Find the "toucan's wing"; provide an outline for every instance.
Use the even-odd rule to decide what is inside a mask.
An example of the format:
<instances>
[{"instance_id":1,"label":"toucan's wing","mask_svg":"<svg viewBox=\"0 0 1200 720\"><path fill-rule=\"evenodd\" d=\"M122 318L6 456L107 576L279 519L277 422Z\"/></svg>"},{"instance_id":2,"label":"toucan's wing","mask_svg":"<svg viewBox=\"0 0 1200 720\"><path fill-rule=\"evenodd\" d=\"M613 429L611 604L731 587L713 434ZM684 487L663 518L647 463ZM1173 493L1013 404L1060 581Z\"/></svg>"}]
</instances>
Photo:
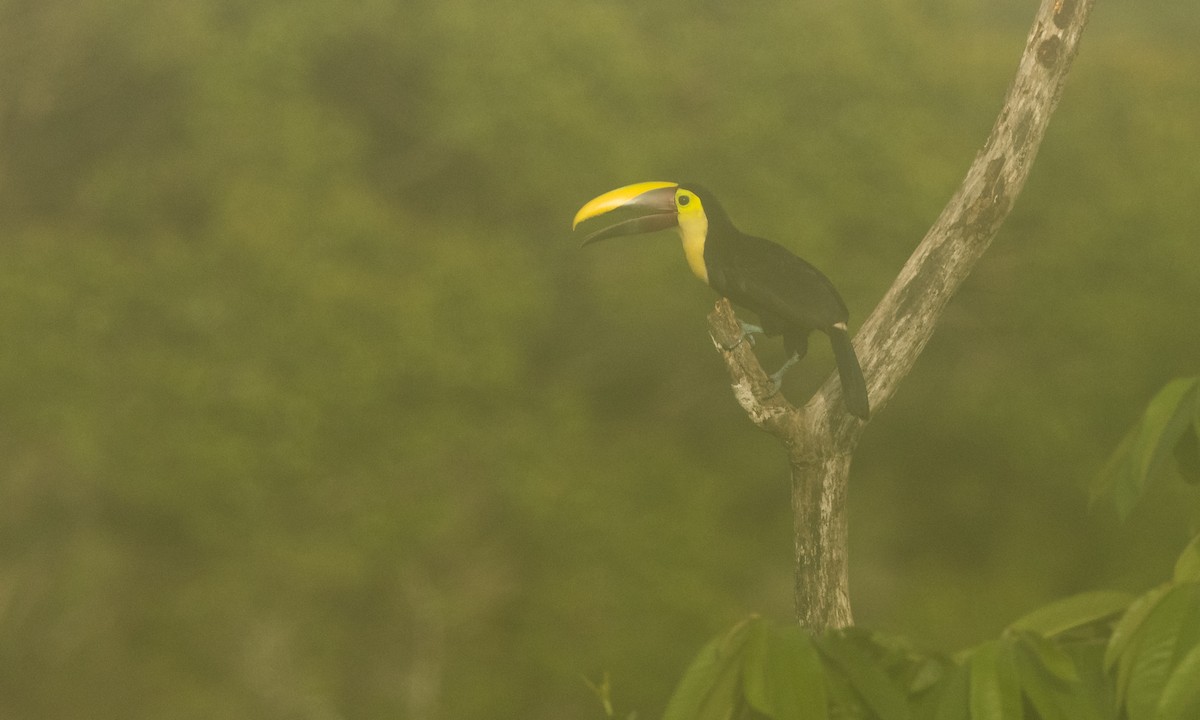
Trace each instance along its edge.
<instances>
[{"instance_id":1,"label":"toucan's wing","mask_svg":"<svg viewBox=\"0 0 1200 720\"><path fill-rule=\"evenodd\" d=\"M709 268L712 286L735 303L764 316L769 316L796 328L823 329L848 321L848 312L841 298L828 278L816 268L781 246L766 239L744 235L726 245L720 262Z\"/></svg>"}]
</instances>

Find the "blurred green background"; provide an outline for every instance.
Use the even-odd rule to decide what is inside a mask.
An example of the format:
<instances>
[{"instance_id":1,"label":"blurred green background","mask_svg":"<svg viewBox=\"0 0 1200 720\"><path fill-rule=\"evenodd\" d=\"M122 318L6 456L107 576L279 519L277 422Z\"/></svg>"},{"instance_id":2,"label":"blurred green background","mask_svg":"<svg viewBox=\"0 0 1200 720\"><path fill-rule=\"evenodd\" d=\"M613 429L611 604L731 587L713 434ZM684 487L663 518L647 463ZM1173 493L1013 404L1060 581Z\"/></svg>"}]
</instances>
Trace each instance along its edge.
<instances>
[{"instance_id":1,"label":"blurred green background","mask_svg":"<svg viewBox=\"0 0 1200 720\"><path fill-rule=\"evenodd\" d=\"M610 673L618 708L655 718L689 658L707 638L749 612L791 616L791 521L784 454L741 415L705 329L713 294L689 275L673 235L620 241L580 253L568 229L573 212L590 197L626 182L697 179L714 189L742 229L779 240L826 271L843 292L856 325L869 313L953 190L988 131L1013 73L1036 1L888 0L838 2L366 0L358 3L99 0L0 1L0 716L7 718L551 718L603 716L584 681ZM1176 0L1101 0L1025 194L901 391L869 427L851 473L852 595L858 622L949 650L984 639L1027 610L1069 592L1098 587L1142 588L1162 578L1186 536L1188 520L1168 493L1120 527L1107 511L1088 511L1083 488L1153 393L1170 378L1198 371L1200 309L1200 4ZM814 342L814 354L789 378L788 395L801 401L832 369L827 346ZM768 367L781 359L774 342L760 350Z\"/></svg>"}]
</instances>

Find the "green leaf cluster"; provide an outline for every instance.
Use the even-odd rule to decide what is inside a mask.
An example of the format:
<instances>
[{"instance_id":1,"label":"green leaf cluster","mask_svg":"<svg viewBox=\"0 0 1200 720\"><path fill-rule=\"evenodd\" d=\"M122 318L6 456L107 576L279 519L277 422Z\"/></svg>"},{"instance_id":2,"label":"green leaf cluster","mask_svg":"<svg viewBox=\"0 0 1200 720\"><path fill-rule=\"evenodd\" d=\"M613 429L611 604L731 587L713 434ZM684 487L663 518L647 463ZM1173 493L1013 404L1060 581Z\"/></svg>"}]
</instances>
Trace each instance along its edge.
<instances>
[{"instance_id":1,"label":"green leaf cluster","mask_svg":"<svg viewBox=\"0 0 1200 720\"><path fill-rule=\"evenodd\" d=\"M903 639L854 628L814 635L796 625L781 625L754 616L709 643L689 667L671 699L663 720L726 719L818 720L848 718L887 720L1187 720L1200 715L1200 577L1185 575L1136 598L1121 592L1088 592L1053 603L1014 622L1000 637L950 656L919 650Z\"/></svg>"},{"instance_id":2,"label":"green leaf cluster","mask_svg":"<svg viewBox=\"0 0 1200 720\"><path fill-rule=\"evenodd\" d=\"M690 667L672 698L664 720L703 718L769 718L776 720L855 718L886 720L1193 720L1200 715L1200 538L1198 534L1179 555L1171 579L1139 596L1117 591L1095 591L1075 595L1032 611L1009 625L999 637L948 657L916 649L906 641L859 629L837 630L814 636L797 626L781 626L753 617L709 644ZM1147 478L1160 471L1168 454L1175 452L1186 480L1197 428L1198 380L1176 380L1161 391L1113 456L1102 480L1121 514L1126 516L1145 492Z\"/></svg>"}]
</instances>

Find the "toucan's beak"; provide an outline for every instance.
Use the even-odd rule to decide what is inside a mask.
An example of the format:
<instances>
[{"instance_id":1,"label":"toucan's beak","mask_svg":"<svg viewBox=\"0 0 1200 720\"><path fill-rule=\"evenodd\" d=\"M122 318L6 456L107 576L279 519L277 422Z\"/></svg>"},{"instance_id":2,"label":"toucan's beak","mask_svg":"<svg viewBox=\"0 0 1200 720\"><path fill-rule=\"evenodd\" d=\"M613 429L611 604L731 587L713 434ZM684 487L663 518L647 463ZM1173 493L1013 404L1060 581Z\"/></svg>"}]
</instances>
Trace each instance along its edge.
<instances>
[{"instance_id":1,"label":"toucan's beak","mask_svg":"<svg viewBox=\"0 0 1200 720\"><path fill-rule=\"evenodd\" d=\"M583 221L617 209L630 209L645 210L647 214L623 221L591 233L583 240L583 246L602 240L623 235L646 233L677 226L677 213L675 203L675 191L679 185L669 182L645 182L622 187L605 193L591 200L580 209L574 218L573 230Z\"/></svg>"}]
</instances>

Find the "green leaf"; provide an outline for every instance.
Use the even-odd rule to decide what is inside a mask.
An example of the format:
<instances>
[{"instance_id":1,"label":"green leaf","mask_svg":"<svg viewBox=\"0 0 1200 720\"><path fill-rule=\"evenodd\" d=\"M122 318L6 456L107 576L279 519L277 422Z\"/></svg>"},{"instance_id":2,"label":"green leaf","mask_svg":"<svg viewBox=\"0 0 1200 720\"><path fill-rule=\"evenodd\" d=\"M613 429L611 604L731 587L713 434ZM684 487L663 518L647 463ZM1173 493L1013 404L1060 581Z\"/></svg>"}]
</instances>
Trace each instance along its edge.
<instances>
[{"instance_id":1,"label":"green leaf","mask_svg":"<svg viewBox=\"0 0 1200 720\"><path fill-rule=\"evenodd\" d=\"M1148 479L1158 473L1169 455L1174 453L1185 432L1196 423L1200 378L1178 378L1166 385L1151 401L1141 419L1119 445L1095 484L1093 493L1110 493L1116 510L1122 519L1126 518L1143 496Z\"/></svg>"},{"instance_id":2,"label":"green leaf","mask_svg":"<svg viewBox=\"0 0 1200 720\"><path fill-rule=\"evenodd\" d=\"M1195 418L1197 390L1200 380L1196 378L1179 378L1169 383L1151 402L1144 416L1135 451L1140 462L1140 471L1145 479L1157 473Z\"/></svg>"},{"instance_id":3,"label":"green leaf","mask_svg":"<svg viewBox=\"0 0 1200 720\"><path fill-rule=\"evenodd\" d=\"M828 715L828 701L826 696L823 666L807 631L795 624L763 633L764 651L761 662L747 662L745 682L746 697L751 707L776 720L824 720Z\"/></svg>"},{"instance_id":4,"label":"green leaf","mask_svg":"<svg viewBox=\"0 0 1200 720\"><path fill-rule=\"evenodd\" d=\"M910 695L921 693L942 681L946 674L946 667L944 662L931 658L919 660L908 686L908 691Z\"/></svg>"},{"instance_id":5,"label":"green leaf","mask_svg":"<svg viewBox=\"0 0 1200 720\"><path fill-rule=\"evenodd\" d=\"M1107 644L1099 638L1086 641L1067 644L1063 648L1073 659L1080 677L1080 687L1074 699L1078 700L1078 709L1071 714L1081 718L1098 718L1111 719L1118 715L1119 704L1116 699L1112 675L1103 670L1103 659Z\"/></svg>"},{"instance_id":6,"label":"green leaf","mask_svg":"<svg viewBox=\"0 0 1200 720\"><path fill-rule=\"evenodd\" d=\"M968 667L962 666L956 666L939 685L936 709L932 716L934 720L967 720L970 716L970 672Z\"/></svg>"},{"instance_id":7,"label":"green leaf","mask_svg":"<svg viewBox=\"0 0 1200 720\"><path fill-rule=\"evenodd\" d=\"M750 626L743 656L743 692L748 704L757 711L770 716L773 711L768 695L766 682L767 640L769 629L769 622L763 621L754 623Z\"/></svg>"},{"instance_id":8,"label":"green leaf","mask_svg":"<svg viewBox=\"0 0 1200 720\"><path fill-rule=\"evenodd\" d=\"M1200 485L1200 416L1191 423L1191 432L1185 431L1174 447L1174 456L1176 460L1178 469L1185 482L1194 485Z\"/></svg>"},{"instance_id":9,"label":"green leaf","mask_svg":"<svg viewBox=\"0 0 1200 720\"><path fill-rule=\"evenodd\" d=\"M1125 704L1130 720L1150 720L1154 718L1162 695L1175 663L1180 631L1188 614L1197 612L1197 587L1193 583L1176 587L1169 591L1145 619L1141 634L1132 650L1132 657L1128 667L1128 682L1125 693Z\"/></svg>"},{"instance_id":10,"label":"green leaf","mask_svg":"<svg viewBox=\"0 0 1200 720\"><path fill-rule=\"evenodd\" d=\"M1023 642L1021 648L1016 657L1017 672L1022 690L1042 720L1079 720L1088 716L1079 714L1076 707L1079 703L1075 701L1072 684L1064 681L1060 674L1048 670L1040 652L1033 645ZM1075 664L1067 657L1073 671Z\"/></svg>"},{"instance_id":11,"label":"green leaf","mask_svg":"<svg viewBox=\"0 0 1200 720\"><path fill-rule=\"evenodd\" d=\"M1171 587L1169 586L1160 586L1135 599L1130 605L1115 627L1109 641L1104 658L1104 668L1106 672L1111 670L1116 663L1124 656L1132 641L1136 636L1144 620ZM1121 683L1118 683L1118 693L1123 692Z\"/></svg>"},{"instance_id":12,"label":"green leaf","mask_svg":"<svg viewBox=\"0 0 1200 720\"><path fill-rule=\"evenodd\" d=\"M911 715L906 696L883 670L878 662L856 644L853 637L841 632L833 632L816 639L817 645L820 650L851 684L869 710L882 720L907 720Z\"/></svg>"},{"instance_id":13,"label":"green leaf","mask_svg":"<svg viewBox=\"0 0 1200 720\"><path fill-rule=\"evenodd\" d=\"M867 707L847 677L830 665L826 663L826 689L829 705L829 716L838 720L874 720L874 716Z\"/></svg>"},{"instance_id":14,"label":"green leaf","mask_svg":"<svg viewBox=\"0 0 1200 720\"><path fill-rule=\"evenodd\" d=\"M1173 576L1176 583L1192 581L1200 581L1200 534L1189 543L1181 554L1176 563Z\"/></svg>"},{"instance_id":15,"label":"green leaf","mask_svg":"<svg viewBox=\"0 0 1200 720\"><path fill-rule=\"evenodd\" d=\"M1097 476L1091 483L1089 495L1089 505L1093 507L1103 498L1108 497L1117 511L1119 517L1124 518L1140 498L1140 489L1128 480L1135 476L1132 450L1137 434L1136 424L1121 440Z\"/></svg>"},{"instance_id":16,"label":"green leaf","mask_svg":"<svg viewBox=\"0 0 1200 720\"><path fill-rule=\"evenodd\" d=\"M703 648L685 673L670 700L664 715L664 720L725 720L731 716L740 698L738 683L744 655L743 650L754 626L763 622L758 619L750 619L737 625L726 634L711 641Z\"/></svg>"},{"instance_id":17,"label":"green leaf","mask_svg":"<svg viewBox=\"0 0 1200 720\"><path fill-rule=\"evenodd\" d=\"M1022 646L1028 655L1037 661L1038 665L1054 678L1065 683L1074 683L1079 681L1079 675L1074 660L1065 650L1046 638L1036 634L1027 632L1019 635Z\"/></svg>"},{"instance_id":18,"label":"green leaf","mask_svg":"<svg viewBox=\"0 0 1200 720\"><path fill-rule=\"evenodd\" d=\"M1162 692L1156 717L1159 720L1193 720L1200 716L1200 645L1194 645L1175 667Z\"/></svg>"},{"instance_id":19,"label":"green leaf","mask_svg":"<svg viewBox=\"0 0 1200 720\"><path fill-rule=\"evenodd\" d=\"M1080 594L1057 601L1033 611L1010 625L1010 630L1023 631L1032 631L1045 636L1053 636L1115 615L1125 610L1133 600L1133 596L1128 593L1111 591L1094 591Z\"/></svg>"},{"instance_id":20,"label":"green leaf","mask_svg":"<svg viewBox=\"0 0 1200 720\"><path fill-rule=\"evenodd\" d=\"M972 720L1001 720L1020 719L1022 715L1021 695L1011 645L1003 640L994 640L983 644L973 652L970 662L970 707Z\"/></svg>"}]
</instances>

